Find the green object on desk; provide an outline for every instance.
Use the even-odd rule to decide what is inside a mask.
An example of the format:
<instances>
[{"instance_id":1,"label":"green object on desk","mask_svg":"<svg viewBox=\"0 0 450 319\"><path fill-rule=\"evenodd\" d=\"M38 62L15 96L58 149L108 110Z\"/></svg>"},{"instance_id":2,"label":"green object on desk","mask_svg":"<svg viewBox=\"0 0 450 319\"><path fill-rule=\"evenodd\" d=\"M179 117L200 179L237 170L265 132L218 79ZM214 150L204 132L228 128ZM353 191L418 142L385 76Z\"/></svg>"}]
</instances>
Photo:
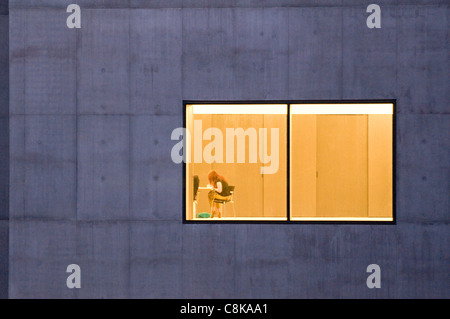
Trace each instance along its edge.
<instances>
[{"instance_id":1,"label":"green object on desk","mask_svg":"<svg viewBox=\"0 0 450 319\"><path fill-rule=\"evenodd\" d=\"M211 214L206 212L201 212L203 213L198 213L197 216L199 218L207 218L211 217Z\"/></svg>"}]
</instances>

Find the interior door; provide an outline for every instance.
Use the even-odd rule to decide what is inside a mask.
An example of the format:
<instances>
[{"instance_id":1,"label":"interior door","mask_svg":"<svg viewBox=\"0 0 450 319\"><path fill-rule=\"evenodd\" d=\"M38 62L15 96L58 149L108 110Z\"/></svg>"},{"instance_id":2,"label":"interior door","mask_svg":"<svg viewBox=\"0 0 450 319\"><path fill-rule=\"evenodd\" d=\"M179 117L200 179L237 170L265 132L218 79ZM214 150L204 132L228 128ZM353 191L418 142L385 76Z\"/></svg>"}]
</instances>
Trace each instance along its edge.
<instances>
[{"instance_id":1,"label":"interior door","mask_svg":"<svg viewBox=\"0 0 450 319\"><path fill-rule=\"evenodd\" d=\"M317 217L368 217L368 182L367 178L368 166L367 125L367 115L317 115L317 170L316 174L317 184Z\"/></svg>"}]
</instances>

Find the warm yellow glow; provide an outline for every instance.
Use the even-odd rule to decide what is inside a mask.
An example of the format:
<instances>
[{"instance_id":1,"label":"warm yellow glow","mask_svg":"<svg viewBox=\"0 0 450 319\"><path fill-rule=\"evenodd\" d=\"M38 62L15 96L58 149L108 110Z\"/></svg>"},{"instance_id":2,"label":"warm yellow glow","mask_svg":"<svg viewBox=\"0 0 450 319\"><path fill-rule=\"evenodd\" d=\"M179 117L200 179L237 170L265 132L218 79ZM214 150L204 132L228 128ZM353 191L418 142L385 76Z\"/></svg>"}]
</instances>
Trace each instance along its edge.
<instances>
[{"instance_id":1,"label":"warm yellow glow","mask_svg":"<svg viewBox=\"0 0 450 319\"><path fill-rule=\"evenodd\" d=\"M292 222L293 221L345 221L382 221L384 222L389 221L393 221L393 217L291 217Z\"/></svg>"},{"instance_id":2,"label":"warm yellow glow","mask_svg":"<svg viewBox=\"0 0 450 319\"><path fill-rule=\"evenodd\" d=\"M362 103L360 104L291 104L291 114L393 114L393 103L366 103L368 104Z\"/></svg>"},{"instance_id":3,"label":"warm yellow glow","mask_svg":"<svg viewBox=\"0 0 450 319\"><path fill-rule=\"evenodd\" d=\"M291 217L290 221L322 221L320 222L329 221L356 221L354 222L363 221L382 221L384 222L389 221L393 221L393 217ZM215 217L213 218L194 218L194 220L203 221L287 221L287 218L279 217L223 217L221 218Z\"/></svg>"},{"instance_id":4,"label":"warm yellow glow","mask_svg":"<svg viewBox=\"0 0 450 319\"><path fill-rule=\"evenodd\" d=\"M287 218L283 217L225 217L219 218L215 217L213 218L194 218L194 220L199 221L287 221Z\"/></svg>"},{"instance_id":5,"label":"warm yellow glow","mask_svg":"<svg viewBox=\"0 0 450 319\"><path fill-rule=\"evenodd\" d=\"M186 219L198 222L291 222L393 222L393 170L392 159L394 103L358 103L284 104L216 104L212 102L208 104L188 104L186 110L186 141L183 149L186 154ZM206 188L208 172L212 169L225 176L231 185L236 186L233 201L220 206L220 219L216 212L213 218L198 218L196 213L213 211L208 195L210 190ZM261 173L262 163L276 163L276 174ZM195 202L193 196L194 175L200 177L200 185ZM259 131L267 128L270 132L270 139ZM291 162L287 161L288 145ZM272 135L272 129L277 129L277 135ZM291 175L286 176L288 168ZM288 185L290 196L286 190Z\"/></svg>"},{"instance_id":6,"label":"warm yellow glow","mask_svg":"<svg viewBox=\"0 0 450 319\"><path fill-rule=\"evenodd\" d=\"M193 114L287 114L287 104L195 104L197 105L192 105L193 109Z\"/></svg>"}]
</instances>

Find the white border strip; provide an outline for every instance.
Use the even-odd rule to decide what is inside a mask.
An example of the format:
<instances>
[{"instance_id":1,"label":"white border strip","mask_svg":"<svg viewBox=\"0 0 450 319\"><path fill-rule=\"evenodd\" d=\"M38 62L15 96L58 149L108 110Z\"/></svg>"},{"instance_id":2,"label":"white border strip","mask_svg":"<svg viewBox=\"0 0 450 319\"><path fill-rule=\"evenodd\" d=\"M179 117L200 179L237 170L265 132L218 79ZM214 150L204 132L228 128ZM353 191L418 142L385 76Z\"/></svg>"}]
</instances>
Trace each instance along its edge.
<instances>
[{"instance_id":1,"label":"white border strip","mask_svg":"<svg viewBox=\"0 0 450 319\"><path fill-rule=\"evenodd\" d=\"M287 114L287 104L196 104L192 105L193 109L193 114Z\"/></svg>"},{"instance_id":2,"label":"white border strip","mask_svg":"<svg viewBox=\"0 0 450 319\"><path fill-rule=\"evenodd\" d=\"M389 221L393 221L393 217L291 217L291 221L319 221L323 222L328 221L347 221L351 222L368 221L381 221L385 222ZM287 223L287 218L283 217L228 217L216 218L218 217L210 218L199 218L197 217L192 220L199 221L286 221Z\"/></svg>"},{"instance_id":3,"label":"white border strip","mask_svg":"<svg viewBox=\"0 0 450 319\"><path fill-rule=\"evenodd\" d=\"M343 104L337 103L335 104L291 104L291 114L388 114L393 115L393 103L383 103L371 104L367 103Z\"/></svg>"},{"instance_id":4,"label":"white border strip","mask_svg":"<svg viewBox=\"0 0 450 319\"><path fill-rule=\"evenodd\" d=\"M199 218L197 217L192 220L199 221L287 221L287 217L224 217L220 218L216 217L210 218Z\"/></svg>"},{"instance_id":5,"label":"white border strip","mask_svg":"<svg viewBox=\"0 0 450 319\"><path fill-rule=\"evenodd\" d=\"M291 217L291 221L393 221L393 217Z\"/></svg>"}]
</instances>

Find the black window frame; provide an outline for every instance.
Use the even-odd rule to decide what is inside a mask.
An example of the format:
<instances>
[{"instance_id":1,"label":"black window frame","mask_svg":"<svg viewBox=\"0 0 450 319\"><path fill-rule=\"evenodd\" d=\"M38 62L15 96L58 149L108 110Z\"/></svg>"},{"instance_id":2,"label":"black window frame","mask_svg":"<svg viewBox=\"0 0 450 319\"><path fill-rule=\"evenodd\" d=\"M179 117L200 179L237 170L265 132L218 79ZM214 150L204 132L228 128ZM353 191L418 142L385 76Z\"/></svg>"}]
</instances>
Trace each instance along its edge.
<instances>
[{"instance_id":1,"label":"black window frame","mask_svg":"<svg viewBox=\"0 0 450 319\"><path fill-rule=\"evenodd\" d=\"M250 105L273 104L287 104L287 132L286 136L287 154L286 180L287 212L287 220L213 220L205 219L201 220L195 219L191 220L187 219L186 194L186 162L182 161L182 224L281 224L285 225L294 224L325 224L368 225L397 225L396 202L396 147L397 125L396 121L397 107L397 99L364 99L362 100L183 100L183 128L186 129L186 110L188 105L203 105L213 104L227 105L246 104ZM326 220L322 221L318 220L291 220L290 211L290 132L290 106L293 104L372 104L375 103L390 103L393 105L392 124L392 216L392 220L387 221L353 220Z\"/></svg>"}]
</instances>

